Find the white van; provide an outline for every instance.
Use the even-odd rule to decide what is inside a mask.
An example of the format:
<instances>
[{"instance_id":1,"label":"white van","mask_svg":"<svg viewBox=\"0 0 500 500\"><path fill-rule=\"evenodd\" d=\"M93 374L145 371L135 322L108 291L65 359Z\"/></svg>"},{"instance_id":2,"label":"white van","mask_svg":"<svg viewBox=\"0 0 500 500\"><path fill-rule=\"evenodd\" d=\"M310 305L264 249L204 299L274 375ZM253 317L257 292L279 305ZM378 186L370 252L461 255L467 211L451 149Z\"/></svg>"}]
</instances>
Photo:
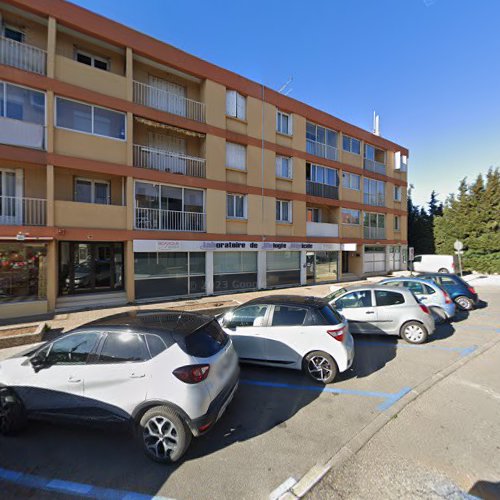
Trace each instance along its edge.
<instances>
[{"instance_id":1,"label":"white van","mask_svg":"<svg viewBox=\"0 0 500 500\"><path fill-rule=\"evenodd\" d=\"M438 272L441 273L455 273L457 268L455 264L455 257L452 255L435 255L430 254L426 255L416 255L413 261L413 271L417 272L434 273Z\"/></svg>"}]
</instances>

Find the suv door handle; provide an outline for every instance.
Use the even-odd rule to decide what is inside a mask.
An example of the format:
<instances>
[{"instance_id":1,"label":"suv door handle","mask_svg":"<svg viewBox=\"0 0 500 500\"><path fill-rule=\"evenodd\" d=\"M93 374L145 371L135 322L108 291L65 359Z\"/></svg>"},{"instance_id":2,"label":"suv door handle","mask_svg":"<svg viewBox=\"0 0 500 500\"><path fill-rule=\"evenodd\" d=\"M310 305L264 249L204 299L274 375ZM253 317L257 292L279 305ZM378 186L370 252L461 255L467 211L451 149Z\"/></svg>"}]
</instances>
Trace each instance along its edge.
<instances>
[{"instance_id":1,"label":"suv door handle","mask_svg":"<svg viewBox=\"0 0 500 500\"><path fill-rule=\"evenodd\" d=\"M71 376L68 378L68 382L71 383L79 383L83 380L80 378L76 378Z\"/></svg>"},{"instance_id":2,"label":"suv door handle","mask_svg":"<svg viewBox=\"0 0 500 500\"><path fill-rule=\"evenodd\" d=\"M376 312L372 311L366 311L366 314L373 314Z\"/></svg>"},{"instance_id":3,"label":"suv door handle","mask_svg":"<svg viewBox=\"0 0 500 500\"><path fill-rule=\"evenodd\" d=\"M130 378L143 378L145 377L145 373L132 373L130 376Z\"/></svg>"}]
</instances>

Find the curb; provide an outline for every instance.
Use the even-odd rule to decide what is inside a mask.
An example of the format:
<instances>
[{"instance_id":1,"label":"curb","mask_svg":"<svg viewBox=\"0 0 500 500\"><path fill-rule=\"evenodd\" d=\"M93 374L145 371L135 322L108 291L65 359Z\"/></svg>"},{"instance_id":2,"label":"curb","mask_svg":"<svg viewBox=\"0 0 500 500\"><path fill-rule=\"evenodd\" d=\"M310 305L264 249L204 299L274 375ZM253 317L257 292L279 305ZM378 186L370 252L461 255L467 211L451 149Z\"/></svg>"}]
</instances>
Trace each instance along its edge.
<instances>
[{"instance_id":1,"label":"curb","mask_svg":"<svg viewBox=\"0 0 500 500\"><path fill-rule=\"evenodd\" d=\"M462 357L443 369L421 382L388 410L380 414L340 448L326 463L314 465L303 477L280 496L278 500L292 500L304 497L332 468L337 467L360 451L377 433L399 413L419 397L435 385L448 377L460 368L500 343L500 338L494 338L476 350L466 357Z\"/></svg>"}]
</instances>

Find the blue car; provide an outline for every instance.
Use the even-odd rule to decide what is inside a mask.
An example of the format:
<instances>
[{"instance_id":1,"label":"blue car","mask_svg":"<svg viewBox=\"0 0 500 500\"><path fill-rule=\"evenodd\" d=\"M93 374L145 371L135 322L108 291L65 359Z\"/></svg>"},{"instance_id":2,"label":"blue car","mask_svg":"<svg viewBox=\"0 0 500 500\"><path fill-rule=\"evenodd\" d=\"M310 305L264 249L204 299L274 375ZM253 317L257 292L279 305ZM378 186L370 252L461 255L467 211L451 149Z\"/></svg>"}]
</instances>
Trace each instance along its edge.
<instances>
[{"instance_id":1,"label":"blue car","mask_svg":"<svg viewBox=\"0 0 500 500\"><path fill-rule=\"evenodd\" d=\"M447 273L431 273L419 275L419 278L432 280L445 290L446 290L452 299L453 299L460 309L470 311L479 305L479 298L477 293L473 287L460 277L455 274Z\"/></svg>"},{"instance_id":2,"label":"blue car","mask_svg":"<svg viewBox=\"0 0 500 500\"><path fill-rule=\"evenodd\" d=\"M395 286L407 288L416 296L418 300L430 309L437 323L441 323L452 319L455 314L456 309L456 305L446 290L432 280L426 279L419 277L396 277L383 280L378 284L391 286Z\"/></svg>"}]
</instances>

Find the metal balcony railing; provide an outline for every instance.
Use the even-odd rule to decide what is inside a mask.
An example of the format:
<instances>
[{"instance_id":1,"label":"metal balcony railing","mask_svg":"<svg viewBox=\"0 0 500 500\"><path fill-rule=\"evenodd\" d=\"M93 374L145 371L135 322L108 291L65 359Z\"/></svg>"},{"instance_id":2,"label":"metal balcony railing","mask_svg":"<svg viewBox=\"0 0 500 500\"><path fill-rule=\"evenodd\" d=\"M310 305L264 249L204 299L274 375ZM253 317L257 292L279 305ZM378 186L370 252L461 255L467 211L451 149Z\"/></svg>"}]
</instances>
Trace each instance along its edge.
<instances>
[{"instance_id":1,"label":"metal balcony railing","mask_svg":"<svg viewBox=\"0 0 500 500\"><path fill-rule=\"evenodd\" d=\"M0 37L0 64L12 66L24 70L44 75L46 74L46 67L47 55L46 51L30 45L13 40L4 37Z\"/></svg>"},{"instance_id":2,"label":"metal balcony railing","mask_svg":"<svg viewBox=\"0 0 500 500\"><path fill-rule=\"evenodd\" d=\"M370 171L384 175L386 174L386 166L384 163L378 162L377 161L365 158L364 161L364 168L369 171Z\"/></svg>"},{"instance_id":3,"label":"metal balcony railing","mask_svg":"<svg viewBox=\"0 0 500 500\"><path fill-rule=\"evenodd\" d=\"M382 240L386 238L385 233L385 228L371 227L364 226L364 238L367 239Z\"/></svg>"},{"instance_id":4,"label":"metal balcony railing","mask_svg":"<svg viewBox=\"0 0 500 500\"><path fill-rule=\"evenodd\" d=\"M307 153L324 158L332 160L337 160L338 156L338 152L337 148L323 143L317 142L306 138L306 149Z\"/></svg>"},{"instance_id":5,"label":"metal balcony railing","mask_svg":"<svg viewBox=\"0 0 500 500\"><path fill-rule=\"evenodd\" d=\"M133 97L135 103L150 107L188 118L200 122L205 122L205 104L194 100L183 97L159 88L136 81L133 81Z\"/></svg>"},{"instance_id":6,"label":"metal balcony railing","mask_svg":"<svg viewBox=\"0 0 500 500\"><path fill-rule=\"evenodd\" d=\"M190 156L152 147L134 144L134 166L138 167L191 176L205 178L206 176L205 159Z\"/></svg>"},{"instance_id":7,"label":"metal balcony railing","mask_svg":"<svg viewBox=\"0 0 500 500\"><path fill-rule=\"evenodd\" d=\"M46 199L29 198L6 196L0 196L0 225L15 225L42 226L46 225Z\"/></svg>"},{"instance_id":8,"label":"metal balcony railing","mask_svg":"<svg viewBox=\"0 0 500 500\"><path fill-rule=\"evenodd\" d=\"M381 195L365 193L363 195L363 200L364 204L372 205L373 206L385 206L385 196Z\"/></svg>"},{"instance_id":9,"label":"metal balcony railing","mask_svg":"<svg viewBox=\"0 0 500 500\"><path fill-rule=\"evenodd\" d=\"M174 231L204 232L206 224L206 213L176 211L146 208L141 208L137 207L135 211L135 228L143 230Z\"/></svg>"},{"instance_id":10,"label":"metal balcony railing","mask_svg":"<svg viewBox=\"0 0 500 500\"><path fill-rule=\"evenodd\" d=\"M306 193L310 195L339 200L339 194L338 187L306 180Z\"/></svg>"}]
</instances>

